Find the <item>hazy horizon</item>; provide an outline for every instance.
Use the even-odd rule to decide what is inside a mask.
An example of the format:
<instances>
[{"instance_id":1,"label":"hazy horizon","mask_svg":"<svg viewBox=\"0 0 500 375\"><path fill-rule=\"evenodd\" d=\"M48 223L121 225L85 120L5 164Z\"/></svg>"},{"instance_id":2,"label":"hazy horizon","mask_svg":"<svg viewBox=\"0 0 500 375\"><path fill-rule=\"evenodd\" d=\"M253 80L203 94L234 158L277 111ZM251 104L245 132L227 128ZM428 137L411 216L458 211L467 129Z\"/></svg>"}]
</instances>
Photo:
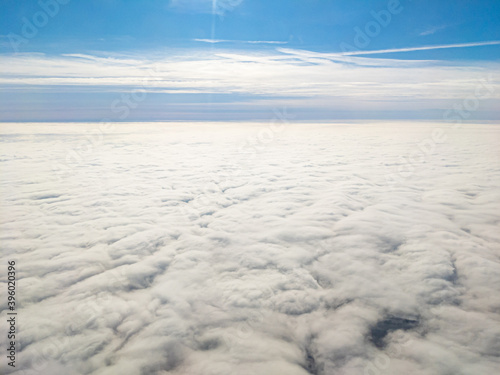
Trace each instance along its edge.
<instances>
[{"instance_id":1,"label":"hazy horizon","mask_svg":"<svg viewBox=\"0 0 500 375\"><path fill-rule=\"evenodd\" d=\"M473 2L445 0L441 1L379 0L352 5L346 1L331 2L215 0L158 0L137 4L116 0L103 3L93 0L83 3L73 1L49 0L20 5L12 1L1 0L4 10L0 18L0 63L3 68L0 74L0 121L176 121L240 121L271 118L275 110L287 108L300 120L371 119L428 119L452 122L459 118L464 121L500 120L500 30L500 3L490 0ZM92 27L82 25L82 14L93 14Z\"/></svg>"},{"instance_id":2,"label":"hazy horizon","mask_svg":"<svg viewBox=\"0 0 500 375\"><path fill-rule=\"evenodd\" d=\"M0 374L11 375L477 375L500 373L500 0L147 0L46 0L26 1L0 0L0 289Z\"/></svg>"}]
</instances>

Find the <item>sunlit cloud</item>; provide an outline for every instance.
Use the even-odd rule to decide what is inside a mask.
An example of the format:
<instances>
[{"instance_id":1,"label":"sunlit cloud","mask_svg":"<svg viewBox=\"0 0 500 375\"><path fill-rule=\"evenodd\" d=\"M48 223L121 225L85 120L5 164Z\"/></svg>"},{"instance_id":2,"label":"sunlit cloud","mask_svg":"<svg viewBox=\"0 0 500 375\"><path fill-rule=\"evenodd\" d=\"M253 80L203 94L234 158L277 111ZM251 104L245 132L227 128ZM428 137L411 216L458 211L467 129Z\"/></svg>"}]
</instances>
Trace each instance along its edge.
<instances>
[{"instance_id":1,"label":"sunlit cloud","mask_svg":"<svg viewBox=\"0 0 500 375\"><path fill-rule=\"evenodd\" d=\"M119 124L99 142L98 124L2 124L2 211L9 214L1 217L2 265L15 258L18 264L23 304L18 306L22 324L18 373L104 375L129 374L184 375L285 374L289 375L334 374L447 374L449 369L469 369L468 374L494 374L498 368L500 285L498 183L498 127L478 124L458 130L442 124L293 124L280 120L273 124L147 124ZM429 139L437 127L455 141L434 146L424 155L415 142ZM391 189L386 180L387 173L407 172L412 166L415 173ZM9 373L6 361L0 361L0 373ZM248 144L246 140L260 137L266 142ZM410 162L402 157L417 152L421 153ZM1 337L6 338L7 325L0 325Z\"/></svg>"},{"instance_id":2,"label":"sunlit cloud","mask_svg":"<svg viewBox=\"0 0 500 375\"><path fill-rule=\"evenodd\" d=\"M474 94L480 84L488 87L488 101L484 101L482 108L492 108L491 100L500 100L500 63L488 62L465 65L434 61L385 59L350 56L348 62L339 54L280 48L273 51L257 51L220 49L202 50L187 55L173 54L158 56L133 55L105 57L101 55L71 54L48 56L41 54L22 54L0 57L4 69L0 75L0 83L10 92L28 89L60 95L73 92L92 91L96 93L112 92L127 93L134 89L157 94L232 95L243 105L265 108L276 104L313 109L341 109L359 112L376 108L395 111L448 109L456 101L461 101ZM197 100L191 100L189 95L182 98L183 102L196 110ZM213 106L235 106L228 103L214 103Z\"/></svg>"},{"instance_id":3,"label":"sunlit cloud","mask_svg":"<svg viewBox=\"0 0 500 375\"><path fill-rule=\"evenodd\" d=\"M23 54L0 57L4 69L0 75L0 84L21 86L26 85L72 85L91 86L98 90L102 87L113 85L119 87L143 86L144 90L171 89L189 89L198 92L241 93L257 95L284 95L335 97L361 97L396 100L401 97L426 99L445 98L461 98L475 86L478 79L490 76L494 85L498 84L500 77L500 63L478 63L473 66L464 67L459 64L445 64L438 61L422 61L379 59L355 57L344 63L338 55L290 49L280 49L274 52L256 53L245 51L233 51L223 50L205 51L187 56L180 55L161 58L146 58L142 56L105 57L80 54L69 54L58 56L47 56L39 54Z\"/></svg>"}]
</instances>

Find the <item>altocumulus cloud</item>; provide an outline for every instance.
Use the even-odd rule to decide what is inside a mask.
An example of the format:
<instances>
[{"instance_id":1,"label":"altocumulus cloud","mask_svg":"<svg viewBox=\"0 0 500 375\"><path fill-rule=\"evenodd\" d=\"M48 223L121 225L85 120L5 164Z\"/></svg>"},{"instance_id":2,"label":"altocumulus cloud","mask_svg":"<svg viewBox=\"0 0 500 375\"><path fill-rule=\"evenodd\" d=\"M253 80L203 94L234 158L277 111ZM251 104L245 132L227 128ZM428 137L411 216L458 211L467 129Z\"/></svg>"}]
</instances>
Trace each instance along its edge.
<instances>
[{"instance_id":1,"label":"altocumulus cloud","mask_svg":"<svg viewBox=\"0 0 500 375\"><path fill-rule=\"evenodd\" d=\"M106 135L104 142L57 174L51 167L80 145L85 131L91 131L96 124L58 125L2 124L1 187L1 263L14 258L18 265L20 365L14 372L1 360L2 374L188 374L192 375L267 374L493 374L499 370L500 316L499 208L498 127L493 125L469 125L459 128L441 124L290 124L254 152L240 145L269 126L265 124L120 124ZM419 139L427 138L438 125L448 137L426 156L411 175L396 184L387 184L386 176ZM1 288L6 288L3 266Z\"/></svg>"}]
</instances>

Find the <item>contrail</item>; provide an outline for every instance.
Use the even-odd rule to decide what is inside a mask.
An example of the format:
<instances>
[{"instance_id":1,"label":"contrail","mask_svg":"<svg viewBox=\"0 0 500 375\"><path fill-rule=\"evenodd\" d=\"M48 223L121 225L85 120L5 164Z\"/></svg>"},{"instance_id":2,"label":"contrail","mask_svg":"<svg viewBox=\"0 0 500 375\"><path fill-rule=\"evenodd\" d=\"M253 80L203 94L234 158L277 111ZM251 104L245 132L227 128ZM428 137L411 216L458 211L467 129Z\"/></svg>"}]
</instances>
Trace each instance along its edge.
<instances>
[{"instance_id":1,"label":"contrail","mask_svg":"<svg viewBox=\"0 0 500 375\"><path fill-rule=\"evenodd\" d=\"M430 50L439 49L458 48L475 47L480 46L495 45L499 45L500 41L490 41L486 42L466 43L431 46L414 47L394 49L389 49L366 51L354 51L339 53L339 55L345 55L343 56L354 55L361 55L380 54L389 53L406 52L415 51Z\"/></svg>"}]
</instances>

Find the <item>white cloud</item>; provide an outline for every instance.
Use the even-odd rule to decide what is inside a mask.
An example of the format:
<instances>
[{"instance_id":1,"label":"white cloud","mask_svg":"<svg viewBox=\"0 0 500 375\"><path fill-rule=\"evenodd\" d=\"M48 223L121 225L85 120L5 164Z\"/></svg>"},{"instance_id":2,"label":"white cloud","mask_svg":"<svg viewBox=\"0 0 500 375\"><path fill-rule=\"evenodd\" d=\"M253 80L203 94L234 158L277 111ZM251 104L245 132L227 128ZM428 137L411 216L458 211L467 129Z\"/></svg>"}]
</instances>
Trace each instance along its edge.
<instances>
[{"instance_id":1,"label":"white cloud","mask_svg":"<svg viewBox=\"0 0 500 375\"><path fill-rule=\"evenodd\" d=\"M290 97L288 104L304 103L313 108L356 108L360 110L368 109L375 100L380 107L387 106L394 110L404 109L408 105L413 108L448 109L456 101L475 95L476 91L485 81L489 88L486 100L496 100L500 99L500 67L498 63L454 64L437 61L418 61L368 58L281 48L276 51L259 52L216 50L212 52L201 50L188 56L177 53L167 57L115 56L111 58L87 55L68 55L52 57L34 54L0 57L4 69L0 75L0 83L12 90L23 88L36 88L51 91L91 89L97 92L117 91L128 92L135 88L152 92L232 94L249 96L272 103L273 97ZM248 98L247 103L252 104L252 100Z\"/></svg>"},{"instance_id":2,"label":"white cloud","mask_svg":"<svg viewBox=\"0 0 500 375\"><path fill-rule=\"evenodd\" d=\"M220 43L234 43L255 44L286 44L289 42L281 41L263 41L253 40L249 41L235 40L215 39L192 39L195 41L213 44Z\"/></svg>"},{"instance_id":3,"label":"white cloud","mask_svg":"<svg viewBox=\"0 0 500 375\"><path fill-rule=\"evenodd\" d=\"M422 36L432 35L439 31L440 31L449 27L449 25L443 25L441 26L437 26L431 27L420 33L419 35Z\"/></svg>"},{"instance_id":4,"label":"white cloud","mask_svg":"<svg viewBox=\"0 0 500 375\"><path fill-rule=\"evenodd\" d=\"M377 50L359 51L345 52L339 55L347 56L352 55L362 55L377 54L394 53L403 52L420 51L440 49L461 48L467 48L483 46L498 45L500 44L500 41L488 41L486 42L463 43L455 44L440 45L430 46L414 47L389 49Z\"/></svg>"},{"instance_id":5,"label":"white cloud","mask_svg":"<svg viewBox=\"0 0 500 375\"><path fill-rule=\"evenodd\" d=\"M375 373L424 375L450 372L468 375L496 372L500 364L498 357L500 298L497 293L500 277L498 222L499 218L498 127L494 125L465 125L460 129L444 124L419 123L325 124L288 124L280 133L266 124L120 124L93 148L84 147L86 133L95 130L96 124L2 124L1 243L0 261L17 260L19 311L19 368L14 374L187 374L191 375L270 374L318 375ZM416 162L413 175L390 187L385 178L421 140L429 138L440 127L449 138ZM69 150L77 150L82 159L69 158L66 173L52 172L53 163L64 163ZM245 148L248 137L267 140ZM5 283L5 267L0 268L1 281ZM9 373L5 363L1 361L1 373ZM0 325L0 336L5 337L5 325Z\"/></svg>"}]
</instances>

